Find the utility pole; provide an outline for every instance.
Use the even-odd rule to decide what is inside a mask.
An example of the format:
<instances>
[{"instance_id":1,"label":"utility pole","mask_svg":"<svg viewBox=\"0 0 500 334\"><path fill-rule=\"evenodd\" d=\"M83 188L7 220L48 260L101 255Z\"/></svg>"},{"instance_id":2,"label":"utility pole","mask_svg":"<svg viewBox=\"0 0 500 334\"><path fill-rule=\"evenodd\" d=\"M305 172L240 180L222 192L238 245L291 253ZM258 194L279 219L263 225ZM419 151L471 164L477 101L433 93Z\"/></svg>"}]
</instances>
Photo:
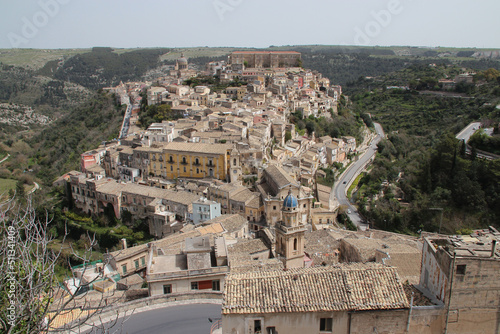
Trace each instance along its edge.
<instances>
[{"instance_id":1,"label":"utility pole","mask_svg":"<svg viewBox=\"0 0 500 334\"><path fill-rule=\"evenodd\" d=\"M429 208L429 210L440 211L441 211L440 220L439 228L438 232L440 235L441 231L443 216L443 210L445 209L441 208Z\"/></svg>"}]
</instances>

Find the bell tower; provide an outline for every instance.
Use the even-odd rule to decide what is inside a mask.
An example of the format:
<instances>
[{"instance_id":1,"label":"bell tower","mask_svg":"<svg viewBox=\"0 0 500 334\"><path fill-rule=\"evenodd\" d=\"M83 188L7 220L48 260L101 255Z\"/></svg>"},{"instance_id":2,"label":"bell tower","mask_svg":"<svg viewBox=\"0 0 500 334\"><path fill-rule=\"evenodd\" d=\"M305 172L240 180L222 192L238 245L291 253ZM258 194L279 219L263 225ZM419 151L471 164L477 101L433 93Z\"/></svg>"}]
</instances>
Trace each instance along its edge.
<instances>
[{"instance_id":1,"label":"bell tower","mask_svg":"<svg viewBox=\"0 0 500 334\"><path fill-rule=\"evenodd\" d=\"M276 250L283 258L285 268L298 268L304 266L304 236L306 228L300 219L299 207L297 198L292 194L291 187L288 194L284 199L282 211L282 221L276 222Z\"/></svg>"},{"instance_id":2,"label":"bell tower","mask_svg":"<svg viewBox=\"0 0 500 334\"><path fill-rule=\"evenodd\" d=\"M237 149L233 148L230 153L229 158L229 166L230 164L229 173L230 173L229 180L232 183L237 183L241 180L242 170L240 163L240 155Z\"/></svg>"}]
</instances>

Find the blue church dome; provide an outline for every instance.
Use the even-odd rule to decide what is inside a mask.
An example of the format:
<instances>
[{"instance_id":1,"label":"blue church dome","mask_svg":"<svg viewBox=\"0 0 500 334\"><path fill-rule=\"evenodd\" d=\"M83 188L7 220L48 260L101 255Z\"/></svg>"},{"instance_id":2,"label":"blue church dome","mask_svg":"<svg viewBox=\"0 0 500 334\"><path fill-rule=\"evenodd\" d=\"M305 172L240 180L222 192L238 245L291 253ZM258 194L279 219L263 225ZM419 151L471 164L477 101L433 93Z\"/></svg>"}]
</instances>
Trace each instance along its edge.
<instances>
[{"instance_id":1,"label":"blue church dome","mask_svg":"<svg viewBox=\"0 0 500 334\"><path fill-rule=\"evenodd\" d=\"M297 208L298 206L298 201L296 197L289 191L288 195L285 198L283 204L283 208Z\"/></svg>"}]
</instances>

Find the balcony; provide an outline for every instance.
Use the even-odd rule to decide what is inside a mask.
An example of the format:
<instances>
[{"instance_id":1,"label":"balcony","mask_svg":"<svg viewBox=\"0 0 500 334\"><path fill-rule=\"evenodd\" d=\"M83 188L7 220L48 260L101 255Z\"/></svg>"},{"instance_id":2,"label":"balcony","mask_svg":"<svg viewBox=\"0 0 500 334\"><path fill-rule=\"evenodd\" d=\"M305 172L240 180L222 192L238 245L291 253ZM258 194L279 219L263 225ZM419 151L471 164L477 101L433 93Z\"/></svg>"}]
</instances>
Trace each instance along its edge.
<instances>
[{"instance_id":1,"label":"balcony","mask_svg":"<svg viewBox=\"0 0 500 334\"><path fill-rule=\"evenodd\" d=\"M284 232L285 233L291 233L307 231L305 225L301 225L293 227L288 227L284 225L281 223L277 223L276 226L276 228Z\"/></svg>"}]
</instances>

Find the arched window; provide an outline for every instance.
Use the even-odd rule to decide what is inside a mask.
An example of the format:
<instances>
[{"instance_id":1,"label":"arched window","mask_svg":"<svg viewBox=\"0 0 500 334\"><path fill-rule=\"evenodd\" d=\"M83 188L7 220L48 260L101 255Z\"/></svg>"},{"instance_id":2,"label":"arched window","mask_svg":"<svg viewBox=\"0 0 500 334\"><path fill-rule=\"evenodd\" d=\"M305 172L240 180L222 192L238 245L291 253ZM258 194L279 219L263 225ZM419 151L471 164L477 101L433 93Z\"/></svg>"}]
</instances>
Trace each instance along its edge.
<instances>
[{"instance_id":1,"label":"arched window","mask_svg":"<svg viewBox=\"0 0 500 334\"><path fill-rule=\"evenodd\" d=\"M298 242L297 238L294 238L294 242L293 249L296 251L298 248Z\"/></svg>"},{"instance_id":2,"label":"arched window","mask_svg":"<svg viewBox=\"0 0 500 334\"><path fill-rule=\"evenodd\" d=\"M234 167L235 166L237 165L237 161L236 158L234 158L233 163Z\"/></svg>"}]
</instances>

